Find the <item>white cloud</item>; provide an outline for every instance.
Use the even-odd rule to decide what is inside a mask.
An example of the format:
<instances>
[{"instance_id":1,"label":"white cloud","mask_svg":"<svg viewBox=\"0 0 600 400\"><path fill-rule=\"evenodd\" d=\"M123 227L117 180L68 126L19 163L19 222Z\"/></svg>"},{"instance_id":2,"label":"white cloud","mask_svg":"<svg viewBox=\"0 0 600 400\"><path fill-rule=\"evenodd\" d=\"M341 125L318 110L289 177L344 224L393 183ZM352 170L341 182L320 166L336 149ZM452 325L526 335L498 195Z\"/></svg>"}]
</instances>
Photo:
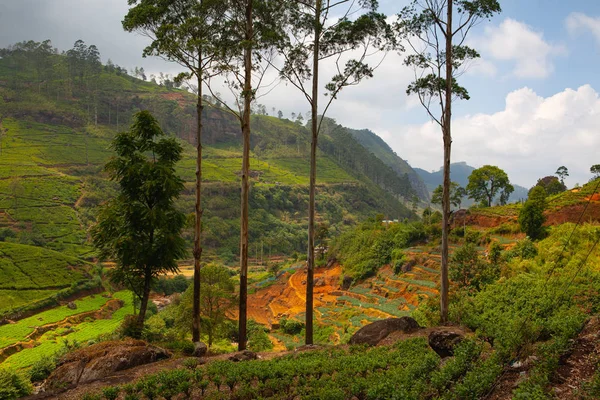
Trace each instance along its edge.
<instances>
[{"instance_id":1,"label":"white cloud","mask_svg":"<svg viewBox=\"0 0 600 400\"><path fill-rule=\"evenodd\" d=\"M474 39L470 42L486 57L501 61L514 63L512 75L521 78L534 78L538 79L545 78L551 75L554 69L552 58L566 53L564 46L549 43L544 40L543 32L537 32L531 27L521 22L508 18L498 26L487 26L484 31L483 36Z\"/></svg>"},{"instance_id":2,"label":"white cloud","mask_svg":"<svg viewBox=\"0 0 600 400\"><path fill-rule=\"evenodd\" d=\"M505 170L513 181L524 186L532 186L538 178L553 174L558 166L565 165L570 171L569 185L587 182L590 166L597 163L598 151L600 147L600 133L597 127L600 120L600 97L598 92L587 84L575 90L567 89L548 98L541 97L527 87L511 92L506 98L505 109L493 114L476 114L453 119L453 140L452 161L466 161L475 167L487 164L497 165ZM413 165L429 170L438 169L442 163L442 139L439 127L431 123L404 128L403 134L392 136L389 140L393 148Z\"/></svg>"},{"instance_id":3,"label":"white cloud","mask_svg":"<svg viewBox=\"0 0 600 400\"><path fill-rule=\"evenodd\" d=\"M594 18L581 13L574 12L570 14L567 18L565 22L568 32L573 35L579 33L583 31L590 31L598 42L600 45L600 17Z\"/></svg>"}]
</instances>

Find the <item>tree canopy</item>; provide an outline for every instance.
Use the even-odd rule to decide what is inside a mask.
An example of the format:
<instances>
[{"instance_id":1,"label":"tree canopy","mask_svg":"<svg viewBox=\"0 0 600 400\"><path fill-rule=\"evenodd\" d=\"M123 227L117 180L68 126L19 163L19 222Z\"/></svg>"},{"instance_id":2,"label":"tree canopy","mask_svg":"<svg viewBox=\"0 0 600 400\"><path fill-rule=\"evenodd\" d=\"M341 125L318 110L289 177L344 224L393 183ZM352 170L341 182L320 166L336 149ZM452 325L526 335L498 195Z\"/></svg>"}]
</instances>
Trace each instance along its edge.
<instances>
[{"instance_id":1,"label":"tree canopy","mask_svg":"<svg viewBox=\"0 0 600 400\"><path fill-rule=\"evenodd\" d=\"M93 243L99 251L102 258L112 259L117 263L112 273L112 279L132 290L142 301L137 323L140 330L143 325L151 287L154 279L163 274L178 271L177 260L185 255L185 242L181 235L185 222L185 215L175 207L174 200L178 198L184 187L182 180L175 174L175 165L182 157L182 146L174 138L160 138L164 135L155 118L147 111L142 111L136 114L130 131L119 133L113 141L112 147L117 154L107 164L105 168L111 179L119 184L119 195L102 206L98 216L98 221L92 230Z\"/></svg>"},{"instance_id":2,"label":"tree canopy","mask_svg":"<svg viewBox=\"0 0 600 400\"><path fill-rule=\"evenodd\" d=\"M514 190L505 171L495 166L487 165L473 171L469 177L469 182L466 188L469 197L486 207L490 207L497 195L499 197L499 204L503 205L507 203L510 195Z\"/></svg>"}]
</instances>

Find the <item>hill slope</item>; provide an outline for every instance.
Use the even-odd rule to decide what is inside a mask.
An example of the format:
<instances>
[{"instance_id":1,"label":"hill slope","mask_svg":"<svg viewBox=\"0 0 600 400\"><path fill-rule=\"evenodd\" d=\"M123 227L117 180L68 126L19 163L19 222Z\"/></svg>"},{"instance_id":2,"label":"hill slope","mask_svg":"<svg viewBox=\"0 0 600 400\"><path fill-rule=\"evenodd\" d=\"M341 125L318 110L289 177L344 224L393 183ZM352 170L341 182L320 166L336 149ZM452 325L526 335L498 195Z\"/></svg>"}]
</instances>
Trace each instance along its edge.
<instances>
[{"instance_id":1,"label":"hill slope","mask_svg":"<svg viewBox=\"0 0 600 400\"><path fill-rule=\"evenodd\" d=\"M32 245L57 251L72 257L90 258L94 255L86 232L93 222L97 206L115 194L115 187L102 172L102 167L111 156L110 143L116 132L127 128L135 112L146 108L155 115L166 133L179 137L184 148L184 158L177 167L187 186L178 203L179 207L192 216L194 199L195 143L195 97L188 92L174 88L172 84L157 85L128 75L124 69L113 65L102 66L98 59L72 51L60 54L42 43L27 42L0 51L0 240L12 241L16 245ZM305 253L309 171L309 133L304 127L285 119L255 114L252 118L252 143L250 208L250 248L252 253ZM317 222L328 227L331 236L356 222L380 213L398 218L416 218L398 199L410 197L413 192L410 182L399 176L347 134L341 126L324 134L318 157ZM239 244L239 197L242 154L239 123L211 98L206 96L203 170L204 244L207 261L216 257L228 263L235 262ZM193 233L189 228L184 235L191 245ZM4 274L0 279L0 286L6 282Z\"/></svg>"},{"instance_id":2,"label":"hill slope","mask_svg":"<svg viewBox=\"0 0 600 400\"><path fill-rule=\"evenodd\" d=\"M357 141L387 165L393 169L397 174L401 176L405 174L407 175L413 188L420 199L426 202L430 199L429 191L422 178L408 163L397 155L384 140L368 129L361 130L348 130Z\"/></svg>"}]
</instances>

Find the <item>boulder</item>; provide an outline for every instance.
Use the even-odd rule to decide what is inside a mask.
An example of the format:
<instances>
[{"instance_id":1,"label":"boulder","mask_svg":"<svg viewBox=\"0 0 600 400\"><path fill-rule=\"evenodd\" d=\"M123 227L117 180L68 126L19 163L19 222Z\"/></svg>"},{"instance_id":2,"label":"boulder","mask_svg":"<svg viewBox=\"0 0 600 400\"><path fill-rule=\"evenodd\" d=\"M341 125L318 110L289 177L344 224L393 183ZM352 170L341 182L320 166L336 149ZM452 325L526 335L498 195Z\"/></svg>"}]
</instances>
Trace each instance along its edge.
<instances>
[{"instance_id":1,"label":"boulder","mask_svg":"<svg viewBox=\"0 0 600 400\"><path fill-rule=\"evenodd\" d=\"M348 290L351 286L353 282L353 278L349 276L344 276L342 282L341 289L344 290Z\"/></svg>"},{"instance_id":2,"label":"boulder","mask_svg":"<svg viewBox=\"0 0 600 400\"><path fill-rule=\"evenodd\" d=\"M328 259L326 266L327 269L331 268L337 263L337 259L334 257Z\"/></svg>"},{"instance_id":3,"label":"boulder","mask_svg":"<svg viewBox=\"0 0 600 400\"><path fill-rule=\"evenodd\" d=\"M321 287L325 286L325 280L322 278L317 278L314 283L314 287Z\"/></svg>"},{"instance_id":4,"label":"boulder","mask_svg":"<svg viewBox=\"0 0 600 400\"><path fill-rule=\"evenodd\" d=\"M416 320L410 317L402 317L400 318L391 318L374 322L365 326L360 329L350 338L349 343L352 344L367 344L373 346L377 345L383 339L393 332L401 331L404 333L412 333L420 328Z\"/></svg>"},{"instance_id":5,"label":"boulder","mask_svg":"<svg viewBox=\"0 0 600 400\"><path fill-rule=\"evenodd\" d=\"M428 339L429 345L435 352L443 358L448 357L453 355L454 349L456 346L464 340L464 335L458 332L453 331L449 330L435 330L430 333Z\"/></svg>"},{"instance_id":6,"label":"boulder","mask_svg":"<svg viewBox=\"0 0 600 400\"><path fill-rule=\"evenodd\" d=\"M251 351L247 350L242 351L234 354L228 358L230 361L237 362L243 361L256 360L257 358L257 354Z\"/></svg>"},{"instance_id":7,"label":"boulder","mask_svg":"<svg viewBox=\"0 0 600 400\"><path fill-rule=\"evenodd\" d=\"M56 368L48 378L45 386L49 389L63 388L101 379L115 372L124 370L141 365L152 363L170 357L171 353L161 348L149 345L145 342L140 340L127 339L122 341L112 341L104 342L84 348L68 354L60 360Z\"/></svg>"},{"instance_id":8,"label":"boulder","mask_svg":"<svg viewBox=\"0 0 600 400\"><path fill-rule=\"evenodd\" d=\"M202 342L195 342L194 345L194 350L192 354L195 357L202 357L206 355L208 351L208 348L206 344Z\"/></svg>"},{"instance_id":9,"label":"boulder","mask_svg":"<svg viewBox=\"0 0 600 400\"><path fill-rule=\"evenodd\" d=\"M70 302L67 304L67 308L72 309L70 310L74 310L78 308L77 307L76 303L72 302Z\"/></svg>"}]
</instances>

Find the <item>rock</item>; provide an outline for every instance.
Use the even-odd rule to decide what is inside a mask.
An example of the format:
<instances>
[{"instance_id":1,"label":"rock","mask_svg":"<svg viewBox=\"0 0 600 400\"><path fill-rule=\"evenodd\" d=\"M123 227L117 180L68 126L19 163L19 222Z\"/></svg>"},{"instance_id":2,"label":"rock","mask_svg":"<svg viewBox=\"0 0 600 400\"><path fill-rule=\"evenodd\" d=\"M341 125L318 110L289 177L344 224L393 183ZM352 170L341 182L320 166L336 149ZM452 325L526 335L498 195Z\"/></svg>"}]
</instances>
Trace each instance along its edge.
<instances>
[{"instance_id":1,"label":"rock","mask_svg":"<svg viewBox=\"0 0 600 400\"><path fill-rule=\"evenodd\" d=\"M256 360L257 358L257 354L251 351L247 350L242 351L234 354L228 358L230 361L237 362L243 361Z\"/></svg>"},{"instance_id":2,"label":"rock","mask_svg":"<svg viewBox=\"0 0 600 400\"><path fill-rule=\"evenodd\" d=\"M349 276L344 276L342 282L342 287L341 285L342 290L348 290L351 286L353 282L353 278Z\"/></svg>"},{"instance_id":3,"label":"rock","mask_svg":"<svg viewBox=\"0 0 600 400\"><path fill-rule=\"evenodd\" d=\"M337 260L334 256L333 258L329 258L327 262L326 267L328 269L332 267L337 263Z\"/></svg>"},{"instance_id":4,"label":"rock","mask_svg":"<svg viewBox=\"0 0 600 400\"><path fill-rule=\"evenodd\" d=\"M208 348L206 344L202 342L195 342L194 345L195 347L192 356L197 357L202 357L206 355L208 351Z\"/></svg>"},{"instance_id":5,"label":"rock","mask_svg":"<svg viewBox=\"0 0 600 400\"><path fill-rule=\"evenodd\" d=\"M433 330L429 335L428 339L430 347L439 355L442 357L448 357L453 355L453 351L456 345L460 343L464 340L464 336L460 333L452 331L444 330Z\"/></svg>"},{"instance_id":6,"label":"rock","mask_svg":"<svg viewBox=\"0 0 600 400\"><path fill-rule=\"evenodd\" d=\"M320 287L325 286L325 280L323 278L319 278L315 280L314 287Z\"/></svg>"},{"instance_id":7,"label":"rock","mask_svg":"<svg viewBox=\"0 0 600 400\"><path fill-rule=\"evenodd\" d=\"M367 344L373 346L377 345L382 340L393 332L401 331L405 333L412 333L420 328L416 320L410 317L402 317L400 318L391 318L374 322L365 326L360 329L350 338L349 343L352 344Z\"/></svg>"},{"instance_id":8,"label":"rock","mask_svg":"<svg viewBox=\"0 0 600 400\"><path fill-rule=\"evenodd\" d=\"M141 365L152 363L170 357L171 353L161 348L149 345L145 341L130 339L120 341L112 341L104 342L84 348L68 354L58 363L57 367L47 379L45 387L51 389L64 388L101 379L115 372L124 370Z\"/></svg>"},{"instance_id":9,"label":"rock","mask_svg":"<svg viewBox=\"0 0 600 400\"><path fill-rule=\"evenodd\" d=\"M67 304L67 308L72 309L70 310L74 310L78 308L77 307L76 303L72 302L70 302Z\"/></svg>"},{"instance_id":10,"label":"rock","mask_svg":"<svg viewBox=\"0 0 600 400\"><path fill-rule=\"evenodd\" d=\"M412 271L413 267L417 264L417 260L413 258L414 259L411 259L402 265L401 270L402 273L406 273Z\"/></svg>"}]
</instances>

